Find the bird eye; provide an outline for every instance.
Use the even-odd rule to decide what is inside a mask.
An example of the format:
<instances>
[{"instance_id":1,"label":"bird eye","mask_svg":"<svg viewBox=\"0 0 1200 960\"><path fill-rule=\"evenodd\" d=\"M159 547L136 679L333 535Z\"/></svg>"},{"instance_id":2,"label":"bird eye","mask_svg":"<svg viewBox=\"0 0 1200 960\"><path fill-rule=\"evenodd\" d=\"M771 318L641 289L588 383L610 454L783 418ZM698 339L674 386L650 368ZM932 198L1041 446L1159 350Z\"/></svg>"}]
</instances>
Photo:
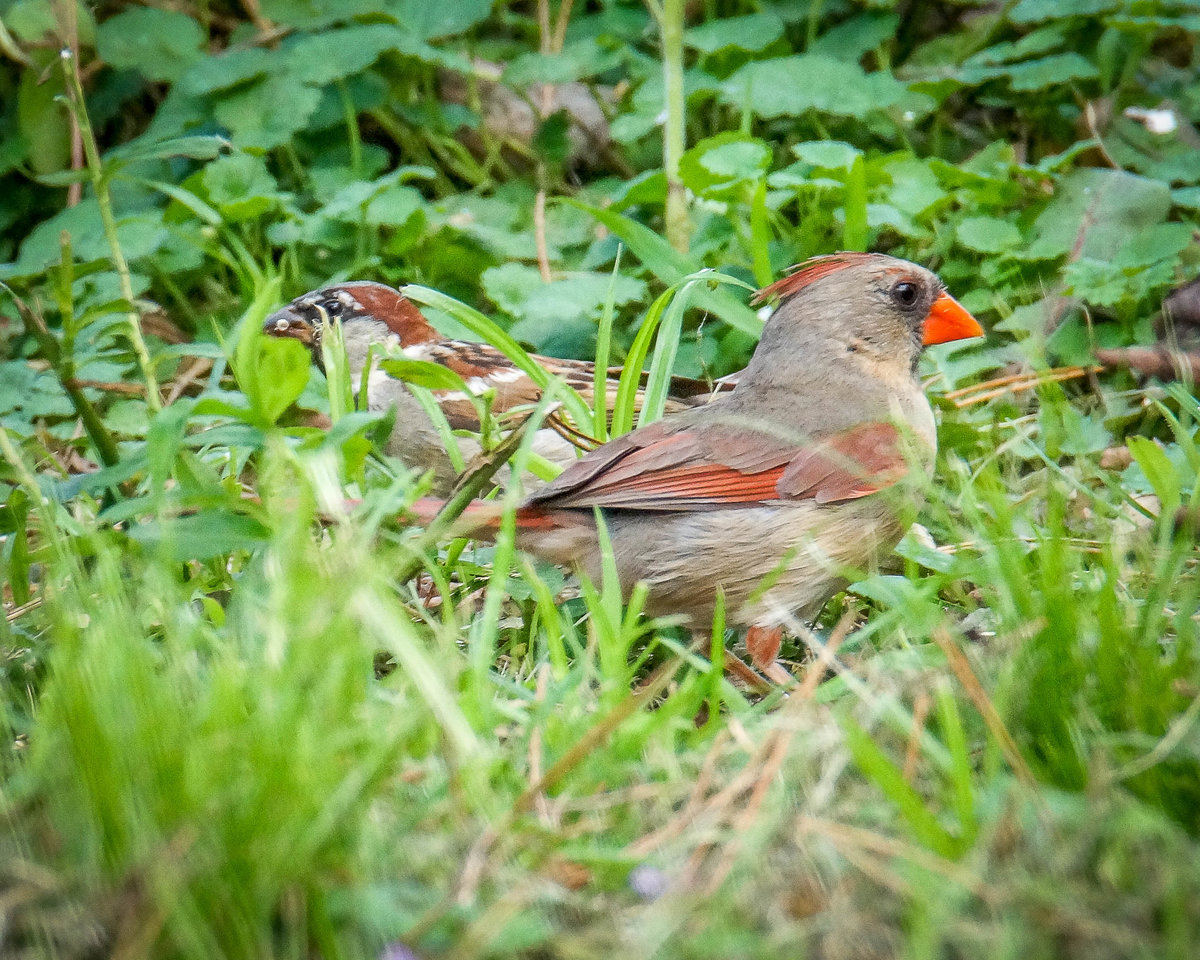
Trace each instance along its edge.
<instances>
[{"instance_id":1,"label":"bird eye","mask_svg":"<svg viewBox=\"0 0 1200 960\"><path fill-rule=\"evenodd\" d=\"M891 291L891 295L897 302L903 306L912 306L917 301L918 295L918 289L916 284L908 281L901 281L894 285Z\"/></svg>"},{"instance_id":2,"label":"bird eye","mask_svg":"<svg viewBox=\"0 0 1200 960\"><path fill-rule=\"evenodd\" d=\"M343 305L340 300L330 299L323 302L322 307L327 316L332 320L341 316L343 311Z\"/></svg>"}]
</instances>

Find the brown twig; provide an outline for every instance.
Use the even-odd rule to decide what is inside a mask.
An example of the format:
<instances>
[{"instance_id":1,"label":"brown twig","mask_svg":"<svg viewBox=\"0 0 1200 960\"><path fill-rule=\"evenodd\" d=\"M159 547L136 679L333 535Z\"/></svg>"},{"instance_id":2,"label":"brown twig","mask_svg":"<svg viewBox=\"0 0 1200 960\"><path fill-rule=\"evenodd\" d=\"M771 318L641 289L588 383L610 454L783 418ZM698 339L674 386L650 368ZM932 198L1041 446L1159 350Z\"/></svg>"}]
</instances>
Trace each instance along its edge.
<instances>
[{"instance_id":1,"label":"brown twig","mask_svg":"<svg viewBox=\"0 0 1200 960\"><path fill-rule=\"evenodd\" d=\"M535 241L539 271L543 282L549 283L553 280L548 255L548 246L546 238L546 217L545 213L546 199L546 189L540 188L535 197L534 215Z\"/></svg>"},{"instance_id":2,"label":"brown twig","mask_svg":"<svg viewBox=\"0 0 1200 960\"><path fill-rule=\"evenodd\" d=\"M202 357L192 358L192 360L176 377L164 399L164 404L169 405L177 401L192 385L199 378L212 369L212 359Z\"/></svg>"},{"instance_id":3,"label":"brown twig","mask_svg":"<svg viewBox=\"0 0 1200 960\"><path fill-rule=\"evenodd\" d=\"M1098 349L1094 352L1098 360L1107 367L1126 367L1138 373L1167 380L1181 379L1200 383L1200 353L1170 350L1163 345L1154 347L1135 347Z\"/></svg>"},{"instance_id":4,"label":"brown twig","mask_svg":"<svg viewBox=\"0 0 1200 960\"><path fill-rule=\"evenodd\" d=\"M145 395L145 385L138 383L115 382L76 378L72 377L62 381L64 387L69 386L77 389L88 388L100 390L106 392L117 393L134 396Z\"/></svg>"},{"instance_id":5,"label":"brown twig","mask_svg":"<svg viewBox=\"0 0 1200 960\"><path fill-rule=\"evenodd\" d=\"M932 701L927 693L921 692L914 702L912 722L906 750L903 772L904 779L911 784L915 777L924 727Z\"/></svg>"},{"instance_id":6,"label":"brown twig","mask_svg":"<svg viewBox=\"0 0 1200 960\"><path fill-rule=\"evenodd\" d=\"M953 673L980 714L989 730L995 738L1010 767L1021 782L1027 786L1032 786L1035 781L1032 773L995 707L972 669L966 656L955 643L945 627L939 627L933 634L933 640L944 654Z\"/></svg>"},{"instance_id":7,"label":"brown twig","mask_svg":"<svg viewBox=\"0 0 1200 960\"><path fill-rule=\"evenodd\" d=\"M1088 376L1105 368L1097 366L1073 366L1032 373L1020 373L987 381L943 394L944 398L950 400L959 409L994 399L1007 393L1013 394L1026 391L1048 383L1061 382Z\"/></svg>"},{"instance_id":8,"label":"brown twig","mask_svg":"<svg viewBox=\"0 0 1200 960\"><path fill-rule=\"evenodd\" d=\"M528 754L529 778L531 785L539 783L542 778L542 739L540 726L535 725L530 736ZM545 702L550 674L550 666L547 662L539 670L535 689L534 704L541 704ZM539 818L546 827L553 827L553 821L547 797L542 790L535 795L534 806Z\"/></svg>"},{"instance_id":9,"label":"brown twig","mask_svg":"<svg viewBox=\"0 0 1200 960\"><path fill-rule=\"evenodd\" d=\"M79 54L78 10L76 3L71 0L58 0L56 16L64 45L69 49L73 58L78 62ZM71 171L75 172L83 170L85 166L83 139L79 124L73 113L71 113L70 144ZM70 208L78 205L82 198L83 180L76 180L68 186L66 205Z\"/></svg>"}]
</instances>

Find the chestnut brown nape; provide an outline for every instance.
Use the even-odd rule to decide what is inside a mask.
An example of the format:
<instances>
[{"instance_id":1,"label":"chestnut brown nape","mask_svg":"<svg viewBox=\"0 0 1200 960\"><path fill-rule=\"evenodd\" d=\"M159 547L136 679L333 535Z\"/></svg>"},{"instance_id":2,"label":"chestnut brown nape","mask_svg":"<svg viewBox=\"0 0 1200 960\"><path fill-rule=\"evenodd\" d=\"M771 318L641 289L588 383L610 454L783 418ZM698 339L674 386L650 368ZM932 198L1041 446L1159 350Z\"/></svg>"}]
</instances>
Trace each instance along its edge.
<instances>
[{"instance_id":1,"label":"chestnut brown nape","mask_svg":"<svg viewBox=\"0 0 1200 960\"><path fill-rule=\"evenodd\" d=\"M358 314L381 321L406 345L440 338L418 308L398 290L384 284L375 282L358 282L343 285L339 288L352 297L359 307Z\"/></svg>"}]
</instances>

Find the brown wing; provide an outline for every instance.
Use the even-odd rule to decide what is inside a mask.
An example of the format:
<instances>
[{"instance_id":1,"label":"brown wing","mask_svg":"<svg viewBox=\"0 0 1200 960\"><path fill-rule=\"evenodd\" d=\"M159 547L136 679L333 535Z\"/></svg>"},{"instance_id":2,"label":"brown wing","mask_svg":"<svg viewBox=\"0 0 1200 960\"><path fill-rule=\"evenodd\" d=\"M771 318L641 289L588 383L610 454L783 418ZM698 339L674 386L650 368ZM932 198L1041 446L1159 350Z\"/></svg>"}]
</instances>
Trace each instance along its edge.
<instances>
[{"instance_id":1,"label":"brown wing","mask_svg":"<svg viewBox=\"0 0 1200 960\"><path fill-rule=\"evenodd\" d=\"M693 427L666 420L612 441L568 468L556 481L529 498L528 503L552 508L593 507L655 511L683 511L752 505L809 498L821 504L856 499L896 483L907 471L897 430L889 424L873 423L847 430L801 449L769 435L720 424Z\"/></svg>"}]
</instances>

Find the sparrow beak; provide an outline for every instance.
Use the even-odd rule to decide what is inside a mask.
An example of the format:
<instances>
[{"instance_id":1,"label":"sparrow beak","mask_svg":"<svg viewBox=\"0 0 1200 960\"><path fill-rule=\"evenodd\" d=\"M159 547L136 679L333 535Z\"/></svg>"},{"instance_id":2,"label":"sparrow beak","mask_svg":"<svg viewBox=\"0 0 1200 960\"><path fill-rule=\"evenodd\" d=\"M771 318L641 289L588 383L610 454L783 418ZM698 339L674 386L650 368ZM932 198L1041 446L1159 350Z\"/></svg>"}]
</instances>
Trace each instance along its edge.
<instances>
[{"instance_id":1,"label":"sparrow beak","mask_svg":"<svg viewBox=\"0 0 1200 960\"><path fill-rule=\"evenodd\" d=\"M927 346L971 338L984 336L985 332L977 320L946 292L942 291L935 300L924 323L923 332L923 344Z\"/></svg>"},{"instance_id":2,"label":"sparrow beak","mask_svg":"<svg viewBox=\"0 0 1200 960\"><path fill-rule=\"evenodd\" d=\"M313 325L292 311L291 307L286 307L266 317L262 331L269 336L294 339L311 348L315 338Z\"/></svg>"}]
</instances>

